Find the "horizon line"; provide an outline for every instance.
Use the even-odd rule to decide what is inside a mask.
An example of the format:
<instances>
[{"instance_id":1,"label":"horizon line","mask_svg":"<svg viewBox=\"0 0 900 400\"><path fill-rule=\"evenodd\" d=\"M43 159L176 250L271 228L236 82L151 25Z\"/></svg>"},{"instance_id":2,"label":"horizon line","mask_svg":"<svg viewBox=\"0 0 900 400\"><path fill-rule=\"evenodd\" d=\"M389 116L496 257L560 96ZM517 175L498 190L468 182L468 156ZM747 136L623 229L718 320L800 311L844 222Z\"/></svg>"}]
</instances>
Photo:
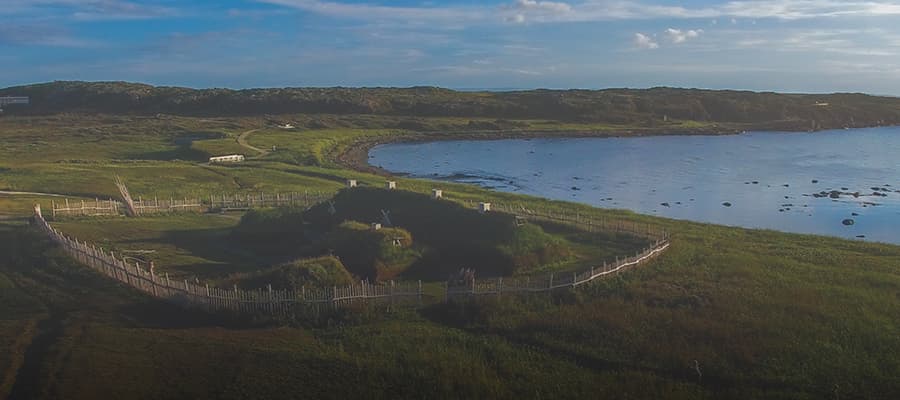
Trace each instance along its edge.
<instances>
[{"instance_id":1,"label":"horizon line","mask_svg":"<svg viewBox=\"0 0 900 400\"><path fill-rule=\"evenodd\" d=\"M655 85L651 86L589 87L555 87L551 86L513 87L478 87L444 86L421 84L403 86L379 85L349 86L340 85L278 86L235 87L217 86L189 86L169 84L160 84L136 81L116 80L53 80L49 81L16 84L0 87L2 91L23 87L61 83L86 83L91 84L114 83L130 84L150 86L156 88L175 88L195 90L229 90L233 91L283 89L405 89L430 88L448 90L459 92L487 92L496 93L526 91L593 91L616 90L641 90L664 89L720 91L806 95L859 94L878 97L886 97L899 98L900 94L881 94L858 91L779 91L770 89L724 88Z\"/></svg>"}]
</instances>

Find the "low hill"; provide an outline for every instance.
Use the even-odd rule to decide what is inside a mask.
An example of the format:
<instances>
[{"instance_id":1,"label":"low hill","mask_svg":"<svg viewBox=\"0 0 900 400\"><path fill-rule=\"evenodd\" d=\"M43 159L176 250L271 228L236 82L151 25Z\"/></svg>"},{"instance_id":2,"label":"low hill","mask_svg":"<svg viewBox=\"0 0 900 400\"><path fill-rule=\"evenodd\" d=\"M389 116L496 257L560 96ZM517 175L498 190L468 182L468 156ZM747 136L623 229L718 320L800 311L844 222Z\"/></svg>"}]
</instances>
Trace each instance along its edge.
<instances>
[{"instance_id":1,"label":"low hill","mask_svg":"<svg viewBox=\"0 0 900 400\"><path fill-rule=\"evenodd\" d=\"M304 286L317 287L324 287L348 285L353 282L353 278L339 259L329 256L322 256L313 258L299 259L253 272L234 274L223 281L225 287L236 285L242 288L249 289L265 288L268 284L275 290L298 290Z\"/></svg>"},{"instance_id":2,"label":"low hill","mask_svg":"<svg viewBox=\"0 0 900 400\"><path fill-rule=\"evenodd\" d=\"M501 213L490 213L482 214L449 201L431 199L425 195L411 192L363 187L341 190L334 198L334 214L325 203L314 207L307 212L305 219L322 230L329 230L341 226L345 232L353 226L342 225L345 221L382 222L382 209L389 214L389 218L394 225L401 228L427 249L421 260L408 268L417 275L435 279L444 279L464 268L474 270L480 276L506 276L566 260L571 256L572 250L566 241L547 233L538 224L516 225L514 216ZM356 250L362 254L375 252L365 249L366 245ZM360 243L367 243L371 240L356 240Z\"/></svg>"},{"instance_id":3,"label":"low hill","mask_svg":"<svg viewBox=\"0 0 900 400\"><path fill-rule=\"evenodd\" d=\"M61 81L0 89L0 96L30 96L31 106L11 106L6 112L16 114L97 113L148 115L165 114L197 116L271 115L276 114L362 114L428 117L455 117L513 119L539 119L652 126L666 119L673 119L750 125L755 129L784 129L799 130L900 124L900 98L880 97L858 94L789 94L668 88L585 90L537 90L502 92L463 92L431 87L395 88L281 88L234 90L228 89L195 89L176 87L161 87L125 82L74 82Z\"/></svg>"}]
</instances>

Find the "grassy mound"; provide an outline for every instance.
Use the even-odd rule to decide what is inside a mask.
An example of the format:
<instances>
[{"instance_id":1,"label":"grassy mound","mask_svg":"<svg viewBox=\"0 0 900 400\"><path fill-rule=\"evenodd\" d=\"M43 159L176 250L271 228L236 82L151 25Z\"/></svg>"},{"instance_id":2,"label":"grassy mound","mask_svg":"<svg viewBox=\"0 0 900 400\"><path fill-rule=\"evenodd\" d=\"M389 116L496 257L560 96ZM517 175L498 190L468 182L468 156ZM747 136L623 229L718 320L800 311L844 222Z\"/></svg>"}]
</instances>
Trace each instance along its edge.
<instances>
[{"instance_id":1,"label":"grassy mound","mask_svg":"<svg viewBox=\"0 0 900 400\"><path fill-rule=\"evenodd\" d=\"M325 243L340 259L352 273L361 277L381 281L392 279L405 271L419 258L420 253L412 248L413 241L412 236L408 231L398 228L383 228L379 230L373 230L370 226L357 222L348 221L341 224L329 233Z\"/></svg>"},{"instance_id":2,"label":"grassy mound","mask_svg":"<svg viewBox=\"0 0 900 400\"><path fill-rule=\"evenodd\" d=\"M356 188L342 191L334 199L335 214L330 214L328 204L319 205L308 211L304 218L319 229L329 229L347 220L370 222L382 222L381 210L389 211L392 224L409 231L428 250L423 258L412 267L417 275L442 279L462 268L473 268L482 276L508 275L565 259L571 254L568 243L558 237L548 234L539 226L532 224L517 227L513 216L499 213L481 214L450 201L434 200L423 194L368 188Z\"/></svg>"},{"instance_id":3,"label":"grassy mound","mask_svg":"<svg viewBox=\"0 0 900 400\"><path fill-rule=\"evenodd\" d=\"M261 288L271 284L274 289L298 289L304 286L341 286L350 284L354 279L338 258L331 256L325 256L309 259L300 259L266 269L250 273L232 275L228 280L229 284L249 289Z\"/></svg>"},{"instance_id":4,"label":"grassy mound","mask_svg":"<svg viewBox=\"0 0 900 400\"><path fill-rule=\"evenodd\" d=\"M258 252L264 252L271 255L280 256L296 257L303 253L297 251L312 244L314 235L307 231L304 226L303 210L298 208L273 208L271 209L253 209L243 215L240 222L232 232L231 238L236 244Z\"/></svg>"}]
</instances>

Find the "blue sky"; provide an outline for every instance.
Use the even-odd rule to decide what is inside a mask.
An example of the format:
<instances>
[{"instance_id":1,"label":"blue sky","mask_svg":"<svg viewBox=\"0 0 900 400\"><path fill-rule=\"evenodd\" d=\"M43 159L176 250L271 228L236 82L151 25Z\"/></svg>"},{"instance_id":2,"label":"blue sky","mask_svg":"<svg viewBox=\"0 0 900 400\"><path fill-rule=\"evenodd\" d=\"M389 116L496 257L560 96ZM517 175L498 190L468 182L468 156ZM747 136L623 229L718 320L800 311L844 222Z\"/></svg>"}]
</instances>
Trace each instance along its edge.
<instances>
[{"instance_id":1,"label":"blue sky","mask_svg":"<svg viewBox=\"0 0 900 400\"><path fill-rule=\"evenodd\" d=\"M121 80L194 87L369 86L433 85L454 88L587 88L667 86L809 92L848 91L900 95L900 0L746 0L724 1L513 0L461 1L257 0L194 1L180 0L0 0L0 86L56 80Z\"/></svg>"}]
</instances>

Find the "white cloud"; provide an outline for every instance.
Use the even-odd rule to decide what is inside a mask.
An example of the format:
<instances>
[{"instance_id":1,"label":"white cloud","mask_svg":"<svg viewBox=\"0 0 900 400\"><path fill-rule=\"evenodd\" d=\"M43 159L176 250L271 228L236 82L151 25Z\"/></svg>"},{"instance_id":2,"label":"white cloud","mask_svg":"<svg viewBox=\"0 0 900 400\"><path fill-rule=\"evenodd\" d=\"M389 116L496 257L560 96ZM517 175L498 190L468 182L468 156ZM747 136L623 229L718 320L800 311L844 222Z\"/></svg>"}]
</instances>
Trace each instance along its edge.
<instances>
[{"instance_id":1,"label":"white cloud","mask_svg":"<svg viewBox=\"0 0 900 400\"><path fill-rule=\"evenodd\" d=\"M505 14L503 19L509 22L523 23L527 20L552 20L557 19L572 11L572 6L567 3L550 1L522 0L516 0L515 2L501 7L501 13Z\"/></svg>"},{"instance_id":2,"label":"white cloud","mask_svg":"<svg viewBox=\"0 0 900 400\"><path fill-rule=\"evenodd\" d=\"M390 6L356 3L345 3L333 1L307 0L256 0L260 2L283 6L323 15L335 17L369 20L400 20L414 22L438 20L458 22L483 19L485 15L483 8L457 6L435 7Z\"/></svg>"},{"instance_id":3,"label":"white cloud","mask_svg":"<svg viewBox=\"0 0 900 400\"><path fill-rule=\"evenodd\" d=\"M523 23L527 20L526 19L525 15L520 13L517 13L510 16L505 17L504 19L506 22Z\"/></svg>"},{"instance_id":4,"label":"white cloud","mask_svg":"<svg viewBox=\"0 0 900 400\"><path fill-rule=\"evenodd\" d=\"M693 30L681 30L672 28L668 28L664 33L666 39L673 43L678 44L683 43L690 39L698 38L702 32L703 34L703 29Z\"/></svg>"},{"instance_id":5,"label":"white cloud","mask_svg":"<svg viewBox=\"0 0 900 400\"><path fill-rule=\"evenodd\" d=\"M635 33L633 39L634 46L640 49L655 49L659 48L659 44L651 37L645 34L641 33Z\"/></svg>"},{"instance_id":6,"label":"white cloud","mask_svg":"<svg viewBox=\"0 0 900 400\"><path fill-rule=\"evenodd\" d=\"M100 41L82 39L73 35L66 29L61 27L44 24L12 25L6 25L0 24L0 45L25 46L38 46L57 47L80 48L98 47L102 45Z\"/></svg>"},{"instance_id":7,"label":"white cloud","mask_svg":"<svg viewBox=\"0 0 900 400\"><path fill-rule=\"evenodd\" d=\"M534 11L554 13L565 13L571 11L572 7L567 3L548 1L520 0L516 0L510 8L527 11Z\"/></svg>"},{"instance_id":8,"label":"white cloud","mask_svg":"<svg viewBox=\"0 0 900 400\"><path fill-rule=\"evenodd\" d=\"M763 34L757 31L719 31L717 36L721 36L735 47L743 49L757 49L769 51L820 54L839 54L851 56L888 57L900 55L900 51L887 32L876 28L861 29L805 30L789 29Z\"/></svg>"},{"instance_id":9,"label":"white cloud","mask_svg":"<svg viewBox=\"0 0 900 400\"><path fill-rule=\"evenodd\" d=\"M632 2L620 0L584 0L577 2L526 0L516 0L501 6L461 6L455 5L433 6L393 6L368 3L351 3L335 0L255 0L264 3L273 4L329 16L360 19L383 19L411 21L432 20L444 20L448 22L482 21L487 22L502 20L509 22L583 22L617 20L680 19L720 19L727 21L742 19L771 19L790 20L818 18L900 16L900 4L895 0L736 0L717 5L681 6L647 2Z\"/></svg>"},{"instance_id":10,"label":"white cloud","mask_svg":"<svg viewBox=\"0 0 900 400\"><path fill-rule=\"evenodd\" d=\"M149 1L135 2L120 0L17 0L12 4L4 4L0 9L0 14L39 16L43 18L56 17L78 20L119 20L144 19L174 16L178 15L178 10Z\"/></svg>"}]
</instances>

